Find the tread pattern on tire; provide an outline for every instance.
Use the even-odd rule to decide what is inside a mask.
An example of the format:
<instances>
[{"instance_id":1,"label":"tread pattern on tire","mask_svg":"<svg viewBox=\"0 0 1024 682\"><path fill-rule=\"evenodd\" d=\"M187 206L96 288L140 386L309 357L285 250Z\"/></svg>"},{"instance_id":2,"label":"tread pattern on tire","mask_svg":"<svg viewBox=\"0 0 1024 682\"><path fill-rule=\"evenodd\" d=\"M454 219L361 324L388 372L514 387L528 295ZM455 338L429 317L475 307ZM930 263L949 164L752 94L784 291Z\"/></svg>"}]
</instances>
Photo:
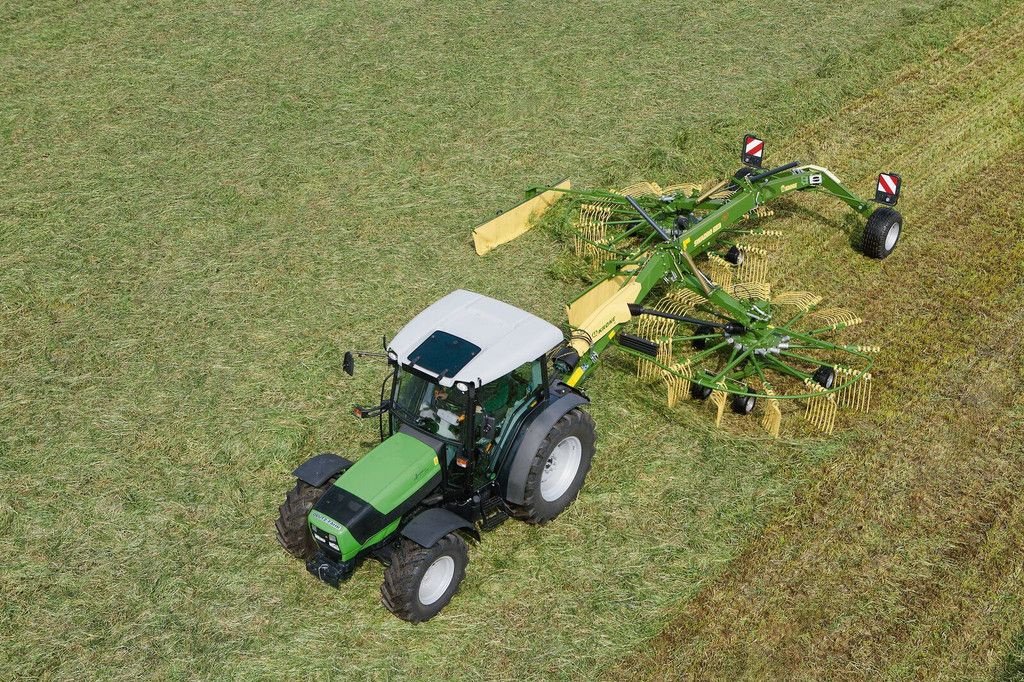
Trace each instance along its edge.
<instances>
[{"instance_id":1,"label":"tread pattern on tire","mask_svg":"<svg viewBox=\"0 0 1024 682\"><path fill-rule=\"evenodd\" d=\"M400 537L398 549L393 553L390 565L386 568L381 589L381 601L387 609L400 618L414 624L428 620L441 611L458 590L465 573L468 562L468 551L465 541L454 532L447 535L430 548L424 548L408 538ZM418 595L420 580L431 563L444 554L452 555L456 561L455 575L452 580L454 588L449 596L427 606L420 604Z\"/></svg>"},{"instance_id":2,"label":"tread pattern on tire","mask_svg":"<svg viewBox=\"0 0 1024 682\"><path fill-rule=\"evenodd\" d=\"M593 446L596 441L596 426L591 416L582 410L575 408L567 413L556 422L538 448L535 458L543 456L545 463L548 454L559 441L568 435L581 431L590 434L591 452L581 460L576 482L564 494L571 495L565 505L553 513L545 513L543 507L548 505L541 496L541 479L544 469L544 462L537 466L535 461L530 470L525 486L524 503L520 505L512 505L513 516L530 524L541 525L554 519L577 497L592 463Z\"/></svg>"},{"instance_id":3,"label":"tread pattern on tire","mask_svg":"<svg viewBox=\"0 0 1024 682\"><path fill-rule=\"evenodd\" d=\"M875 210L869 218L863 234L862 249L864 254L874 259L883 259L891 253L885 251L885 241L889 227L895 220L899 221L902 233L903 220L901 214L893 208L883 206Z\"/></svg>"},{"instance_id":4,"label":"tread pattern on tire","mask_svg":"<svg viewBox=\"0 0 1024 682\"><path fill-rule=\"evenodd\" d=\"M277 541L289 554L301 559L308 559L315 555L316 547L308 531L306 519L311 509L334 481L335 476L320 487L311 486L302 481L296 481L296 485L287 494L284 502L279 508L279 516L275 523Z\"/></svg>"}]
</instances>

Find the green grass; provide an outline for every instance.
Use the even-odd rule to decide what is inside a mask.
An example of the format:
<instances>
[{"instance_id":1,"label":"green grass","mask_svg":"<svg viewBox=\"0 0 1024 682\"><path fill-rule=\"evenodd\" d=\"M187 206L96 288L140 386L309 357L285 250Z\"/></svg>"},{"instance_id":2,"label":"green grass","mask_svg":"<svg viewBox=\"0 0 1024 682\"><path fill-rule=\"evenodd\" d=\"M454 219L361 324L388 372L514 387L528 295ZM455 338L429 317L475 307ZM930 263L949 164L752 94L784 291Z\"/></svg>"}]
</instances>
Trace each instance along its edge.
<instances>
[{"instance_id":1,"label":"green grass","mask_svg":"<svg viewBox=\"0 0 1024 682\"><path fill-rule=\"evenodd\" d=\"M1017 682L1024 679L1024 633L1020 633L1014 640L1011 650L1006 657L997 675L997 679L1007 682Z\"/></svg>"},{"instance_id":2,"label":"green grass","mask_svg":"<svg viewBox=\"0 0 1024 682\"><path fill-rule=\"evenodd\" d=\"M538 231L482 260L469 247L469 227L517 199L524 186L569 174L586 185L700 179L734 168L737 138L748 128L778 137L835 109L994 13L999 3L918 2L899 6L873 1L850 4L818 3L799 13L741 5L622 3L593 12L545 3L440 7L396 2L331 6L59 3L0 4L0 579L0 672L5 677L310 677L330 671L358 678L590 678L661 631L679 604L698 594L849 442L850 436L769 441L752 430L716 431L699 408L665 409L658 393L636 386L626 362L611 360L590 384L601 449L578 504L546 529L508 523L473 550L464 589L440 617L416 628L396 620L379 605L380 566L370 563L337 593L315 582L273 540L272 521L296 463L321 450L359 456L375 439L375 426L350 419L347 405L375 397L379 373L363 362L356 380L342 380L339 356L347 347L373 347L426 304L458 286L476 289L557 321L580 285L551 275L563 248Z\"/></svg>"}]
</instances>

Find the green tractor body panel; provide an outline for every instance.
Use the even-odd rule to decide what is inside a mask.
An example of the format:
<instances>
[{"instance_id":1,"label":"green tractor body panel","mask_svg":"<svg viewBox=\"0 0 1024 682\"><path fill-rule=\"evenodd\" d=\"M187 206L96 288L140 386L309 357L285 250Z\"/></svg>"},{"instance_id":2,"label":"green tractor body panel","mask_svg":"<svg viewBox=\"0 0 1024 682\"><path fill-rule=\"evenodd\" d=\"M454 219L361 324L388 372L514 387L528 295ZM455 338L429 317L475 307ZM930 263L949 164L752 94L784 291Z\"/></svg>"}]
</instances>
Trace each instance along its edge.
<instances>
[{"instance_id":1,"label":"green tractor body panel","mask_svg":"<svg viewBox=\"0 0 1024 682\"><path fill-rule=\"evenodd\" d=\"M432 448L412 436L399 431L385 440L359 460L337 481L336 485L369 502L382 513L388 513L405 501L409 495L440 472L437 454Z\"/></svg>"},{"instance_id":2,"label":"green tractor body panel","mask_svg":"<svg viewBox=\"0 0 1024 682\"><path fill-rule=\"evenodd\" d=\"M315 536L328 537L328 546L337 550L343 562L352 559L361 551L380 542L396 530L403 515L409 511L439 483L441 475L437 453L431 447L411 436L398 431L360 459L337 480L334 485L318 502L310 513L309 522Z\"/></svg>"}]
</instances>

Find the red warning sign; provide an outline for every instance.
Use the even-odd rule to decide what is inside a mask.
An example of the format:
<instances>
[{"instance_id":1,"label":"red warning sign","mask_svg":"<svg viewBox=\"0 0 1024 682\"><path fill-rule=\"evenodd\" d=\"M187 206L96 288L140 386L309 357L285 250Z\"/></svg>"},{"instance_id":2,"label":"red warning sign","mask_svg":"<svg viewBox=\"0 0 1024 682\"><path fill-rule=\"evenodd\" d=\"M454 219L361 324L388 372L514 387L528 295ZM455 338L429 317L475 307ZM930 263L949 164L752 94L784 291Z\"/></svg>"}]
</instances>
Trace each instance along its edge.
<instances>
[{"instance_id":1,"label":"red warning sign","mask_svg":"<svg viewBox=\"0 0 1024 682\"><path fill-rule=\"evenodd\" d=\"M878 177L878 181L876 189L875 202L891 205L895 205L898 200L901 188L901 179L899 175L892 173L880 173Z\"/></svg>"},{"instance_id":2,"label":"red warning sign","mask_svg":"<svg viewBox=\"0 0 1024 682\"><path fill-rule=\"evenodd\" d=\"M751 134L744 136L743 150L741 154L741 161L746 165L756 167L761 167L764 148L764 141Z\"/></svg>"},{"instance_id":3,"label":"red warning sign","mask_svg":"<svg viewBox=\"0 0 1024 682\"><path fill-rule=\"evenodd\" d=\"M898 187L898 179L896 176L883 173L879 175L878 188L877 186L878 191L883 191L890 194L895 194Z\"/></svg>"}]
</instances>

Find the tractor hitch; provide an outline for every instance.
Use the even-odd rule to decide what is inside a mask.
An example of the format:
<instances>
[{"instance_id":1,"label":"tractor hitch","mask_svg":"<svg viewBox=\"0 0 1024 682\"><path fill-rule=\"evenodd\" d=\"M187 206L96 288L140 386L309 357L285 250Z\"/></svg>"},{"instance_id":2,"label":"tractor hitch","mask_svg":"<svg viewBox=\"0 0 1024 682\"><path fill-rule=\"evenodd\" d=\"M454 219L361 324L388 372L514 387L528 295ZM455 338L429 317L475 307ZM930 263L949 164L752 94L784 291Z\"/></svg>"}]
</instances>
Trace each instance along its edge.
<instances>
[{"instance_id":1,"label":"tractor hitch","mask_svg":"<svg viewBox=\"0 0 1024 682\"><path fill-rule=\"evenodd\" d=\"M333 587L337 588L352 575L355 567L355 560L338 562L330 558L321 551L306 562L307 571L322 581Z\"/></svg>"}]
</instances>

